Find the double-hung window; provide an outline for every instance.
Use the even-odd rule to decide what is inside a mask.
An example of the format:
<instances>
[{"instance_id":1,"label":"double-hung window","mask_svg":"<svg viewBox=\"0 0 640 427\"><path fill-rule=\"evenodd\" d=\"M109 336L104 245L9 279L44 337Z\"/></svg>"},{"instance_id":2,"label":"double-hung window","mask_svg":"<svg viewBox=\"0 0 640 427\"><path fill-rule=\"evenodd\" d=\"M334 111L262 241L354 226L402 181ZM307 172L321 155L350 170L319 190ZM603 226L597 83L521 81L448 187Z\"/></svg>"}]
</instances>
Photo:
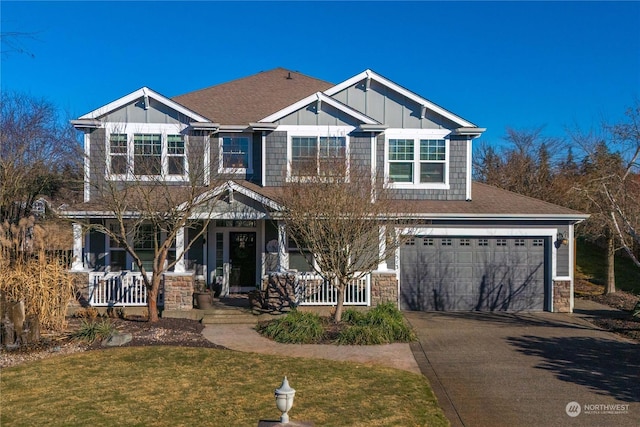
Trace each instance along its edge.
<instances>
[{"instance_id":1,"label":"double-hung window","mask_svg":"<svg viewBox=\"0 0 640 427\"><path fill-rule=\"evenodd\" d=\"M162 170L162 135L158 134L134 134L134 175L160 175Z\"/></svg>"},{"instance_id":2,"label":"double-hung window","mask_svg":"<svg viewBox=\"0 0 640 427\"><path fill-rule=\"evenodd\" d=\"M332 172L336 172L336 166L341 166L346 165L346 137L340 136L291 136L291 176L330 176Z\"/></svg>"},{"instance_id":3,"label":"double-hung window","mask_svg":"<svg viewBox=\"0 0 640 427\"><path fill-rule=\"evenodd\" d=\"M167 142L168 172L169 175L184 175L185 171L185 145L183 135L167 135Z\"/></svg>"},{"instance_id":4,"label":"double-hung window","mask_svg":"<svg viewBox=\"0 0 640 427\"><path fill-rule=\"evenodd\" d=\"M246 135L223 135L221 138L221 172L232 173L251 173L251 148L250 137Z\"/></svg>"},{"instance_id":5,"label":"double-hung window","mask_svg":"<svg viewBox=\"0 0 640 427\"><path fill-rule=\"evenodd\" d=\"M122 175L127 174L127 134L112 133L110 136L110 170L112 174Z\"/></svg>"},{"instance_id":6,"label":"double-hung window","mask_svg":"<svg viewBox=\"0 0 640 427\"><path fill-rule=\"evenodd\" d=\"M428 188L442 188L448 186L448 142L443 135L431 135L417 132L414 136L405 130L404 134L396 135L391 132L387 139L385 154L386 159L385 168L387 183L394 187L401 188L405 187Z\"/></svg>"}]
</instances>

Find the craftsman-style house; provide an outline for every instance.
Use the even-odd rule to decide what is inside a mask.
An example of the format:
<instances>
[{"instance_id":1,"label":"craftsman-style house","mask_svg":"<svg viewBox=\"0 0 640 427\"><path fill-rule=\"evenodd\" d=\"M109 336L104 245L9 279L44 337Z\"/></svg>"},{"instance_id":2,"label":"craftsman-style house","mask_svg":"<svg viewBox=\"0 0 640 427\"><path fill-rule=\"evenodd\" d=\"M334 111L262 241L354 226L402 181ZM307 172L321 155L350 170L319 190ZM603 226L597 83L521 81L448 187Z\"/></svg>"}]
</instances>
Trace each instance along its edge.
<instances>
[{"instance_id":1,"label":"craftsman-style house","mask_svg":"<svg viewBox=\"0 0 640 427\"><path fill-rule=\"evenodd\" d=\"M285 226L272 214L279 209L274 192L297 174L297 166L330 155L371 169L372 174L384 176L384 184L395 196L400 210L410 211L415 224L397 232L407 235L397 252L354 285L359 292L347 292L345 304L373 305L384 300L393 300L404 310L525 310L572 311L573 303L574 224L586 218L584 214L472 181L472 142L485 130L369 69L336 85L292 71L279 68L171 98L144 87L71 121L85 135L85 201L65 215L109 223L109 212L95 210L95 182L127 181L141 175L152 174L180 186L196 163L205 170L202 186L211 186L213 177L225 177L212 191L224 192L239 209L212 210L206 231L193 242L197 230L185 230L176 241L176 266L165 274L164 310L191 308L191 302L181 298L171 287L186 277L218 287L222 295L262 288L269 273L287 271L302 278L310 275L306 257L287 239ZM96 305L145 304L124 289L137 283L129 255L102 233L85 232L76 224L73 272L86 275L89 286L89 303ZM302 297L300 304L333 304L330 291L320 298ZM187 154L194 146L204 147L197 160ZM188 251L181 251L187 241L192 243ZM113 292L114 282L120 290Z\"/></svg>"}]
</instances>

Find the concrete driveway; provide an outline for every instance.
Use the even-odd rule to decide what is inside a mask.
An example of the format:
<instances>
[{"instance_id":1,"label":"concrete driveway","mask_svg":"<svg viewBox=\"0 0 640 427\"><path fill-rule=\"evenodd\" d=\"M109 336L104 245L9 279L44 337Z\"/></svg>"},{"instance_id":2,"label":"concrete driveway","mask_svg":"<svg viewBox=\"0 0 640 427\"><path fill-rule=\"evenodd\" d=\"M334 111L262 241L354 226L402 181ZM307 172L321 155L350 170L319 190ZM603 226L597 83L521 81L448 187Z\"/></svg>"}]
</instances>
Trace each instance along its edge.
<instances>
[{"instance_id":1,"label":"concrete driveway","mask_svg":"<svg viewBox=\"0 0 640 427\"><path fill-rule=\"evenodd\" d=\"M416 330L420 342L411 346L423 374L428 378L452 426L628 426L640 427L640 345L593 327L578 314L537 313L515 314L418 312L404 312L405 316Z\"/></svg>"}]
</instances>

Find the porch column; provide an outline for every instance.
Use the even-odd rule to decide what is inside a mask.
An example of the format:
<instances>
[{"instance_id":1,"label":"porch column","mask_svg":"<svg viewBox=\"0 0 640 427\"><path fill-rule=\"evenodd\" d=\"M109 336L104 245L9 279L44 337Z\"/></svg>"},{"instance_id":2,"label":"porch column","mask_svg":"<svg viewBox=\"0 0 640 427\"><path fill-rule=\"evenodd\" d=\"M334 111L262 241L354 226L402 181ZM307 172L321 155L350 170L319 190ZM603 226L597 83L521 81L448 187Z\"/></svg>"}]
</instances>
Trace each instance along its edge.
<instances>
[{"instance_id":1,"label":"porch column","mask_svg":"<svg viewBox=\"0 0 640 427\"><path fill-rule=\"evenodd\" d=\"M74 241L73 246L73 254L71 270L74 271L80 271L84 270L83 253L83 243L82 228L81 224L77 223L73 223L73 237Z\"/></svg>"},{"instance_id":2,"label":"porch column","mask_svg":"<svg viewBox=\"0 0 640 427\"><path fill-rule=\"evenodd\" d=\"M288 242L286 228L284 221L278 221L277 225L278 227L278 271L285 271L289 269L289 265Z\"/></svg>"},{"instance_id":3,"label":"porch column","mask_svg":"<svg viewBox=\"0 0 640 427\"><path fill-rule=\"evenodd\" d=\"M377 271L384 271L388 270L387 260L386 251L387 253L386 242L386 226L379 226L379 262L378 266Z\"/></svg>"},{"instance_id":4,"label":"porch column","mask_svg":"<svg viewBox=\"0 0 640 427\"><path fill-rule=\"evenodd\" d=\"M185 249L184 234L184 227L181 227L177 230L175 246L176 244L176 263L174 267L174 273L181 273L185 272L184 253Z\"/></svg>"}]
</instances>

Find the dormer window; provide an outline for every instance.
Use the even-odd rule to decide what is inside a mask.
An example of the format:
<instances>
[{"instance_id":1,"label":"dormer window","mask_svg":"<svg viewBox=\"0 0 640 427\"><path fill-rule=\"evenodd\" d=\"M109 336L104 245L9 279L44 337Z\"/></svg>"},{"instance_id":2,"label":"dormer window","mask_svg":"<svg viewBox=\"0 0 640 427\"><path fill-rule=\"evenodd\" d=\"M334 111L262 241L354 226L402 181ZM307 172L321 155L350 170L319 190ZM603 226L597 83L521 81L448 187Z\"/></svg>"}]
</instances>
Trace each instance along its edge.
<instances>
[{"instance_id":1,"label":"dormer window","mask_svg":"<svg viewBox=\"0 0 640 427\"><path fill-rule=\"evenodd\" d=\"M406 130L390 131L386 133L387 137L385 147L385 174L387 184L392 188L448 188L449 152L449 142L445 137L446 133L435 130Z\"/></svg>"}]
</instances>

